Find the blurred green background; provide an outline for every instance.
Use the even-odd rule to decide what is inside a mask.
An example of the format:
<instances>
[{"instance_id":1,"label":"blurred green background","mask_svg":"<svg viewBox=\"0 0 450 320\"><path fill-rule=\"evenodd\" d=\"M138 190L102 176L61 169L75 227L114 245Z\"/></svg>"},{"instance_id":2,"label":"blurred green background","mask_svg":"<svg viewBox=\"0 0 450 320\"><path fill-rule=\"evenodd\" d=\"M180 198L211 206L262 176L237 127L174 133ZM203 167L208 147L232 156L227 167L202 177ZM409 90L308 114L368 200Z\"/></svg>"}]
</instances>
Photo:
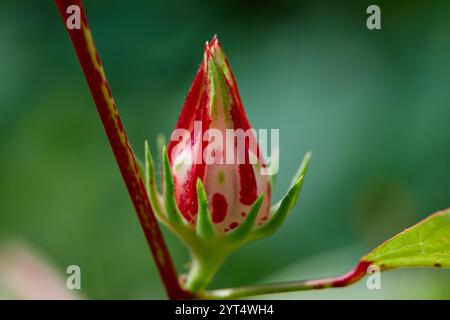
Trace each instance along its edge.
<instances>
[{"instance_id":1,"label":"blurred green background","mask_svg":"<svg viewBox=\"0 0 450 320\"><path fill-rule=\"evenodd\" d=\"M249 119L255 128L280 128L280 170L274 195L277 200L284 192L304 153L313 150L313 161L298 203L285 225L274 236L245 246L227 260L212 284L214 288L263 282L335 275L347 271L362 255L382 241L436 211L450 206L450 1L410 1L406 2L378 1L382 14L382 30L371 31L366 28L366 1L137 1L85 1L87 15L123 121L134 150L142 156L144 138L155 145L157 133L170 134L202 57L203 44L215 34L219 36L235 74ZM64 277L67 265L78 264L82 271L82 296L88 298L165 298L163 289L80 68L53 1L2 1L0 5L0 239L0 245L17 239L33 248ZM450 274L448 270L396 270L382 275L382 289L370 291L361 283L348 288L270 296L274 298L450 298ZM184 273L189 256L177 239L164 230L178 270Z\"/></svg>"}]
</instances>

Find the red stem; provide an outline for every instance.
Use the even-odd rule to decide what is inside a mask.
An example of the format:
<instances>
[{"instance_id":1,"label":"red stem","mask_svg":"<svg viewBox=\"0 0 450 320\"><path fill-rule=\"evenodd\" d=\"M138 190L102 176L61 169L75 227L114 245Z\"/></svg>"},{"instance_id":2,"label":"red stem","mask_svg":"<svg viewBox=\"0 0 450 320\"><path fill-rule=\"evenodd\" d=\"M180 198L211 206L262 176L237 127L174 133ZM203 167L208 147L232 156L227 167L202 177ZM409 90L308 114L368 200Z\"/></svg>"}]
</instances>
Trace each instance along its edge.
<instances>
[{"instance_id":1,"label":"red stem","mask_svg":"<svg viewBox=\"0 0 450 320\"><path fill-rule=\"evenodd\" d=\"M251 296L298 291L345 287L350 285L362 279L367 274L367 270L371 263L370 261L361 260L355 268L343 275L335 277L319 279L294 281L261 285L257 285L244 287L213 290L202 292L195 295L195 298L204 299L236 299Z\"/></svg>"},{"instance_id":2,"label":"red stem","mask_svg":"<svg viewBox=\"0 0 450 320\"><path fill-rule=\"evenodd\" d=\"M153 256L166 289L169 299L177 299L186 298L190 295L180 287L175 269L152 209L132 151L118 114L117 108L112 96L109 86L89 28L81 0L55 0L55 1L71 39L79 60L105 130L121 173L126 185ZM66 21L74 12L67 13L67 9L71 4L80 7L81 19L81 29L67 29Z\"/></svg>"}]
</instances>

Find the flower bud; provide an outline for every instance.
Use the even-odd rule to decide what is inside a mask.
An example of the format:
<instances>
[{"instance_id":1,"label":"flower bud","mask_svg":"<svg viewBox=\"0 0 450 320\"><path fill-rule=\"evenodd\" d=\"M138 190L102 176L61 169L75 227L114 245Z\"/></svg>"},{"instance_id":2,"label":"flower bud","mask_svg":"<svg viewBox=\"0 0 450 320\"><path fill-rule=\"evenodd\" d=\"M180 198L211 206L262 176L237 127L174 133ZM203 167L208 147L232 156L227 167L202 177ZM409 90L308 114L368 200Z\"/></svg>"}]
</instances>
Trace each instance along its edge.
<instances>
[{"instance_id":1,"label":"flower bud","mask_svg":"<svg viewBox=\"0 0 450 320\"><path fill-rule=\"evenodd\" d=\"M256 133L251 127L245 113L233 74L218 39L214 37L211 43L206 43L203 60L188 94L175 129L172 134L168 150L163 147L163 191L161 195L157 190L153 162L147 141L145 145L145 175L144 180L152 208L157 218L176 234L190 250L192 258L192 264L184 287L191 292L203 291L227 256L245 243L265 237L273 233L281 226L297 199L307 170L311 155L307 153L286 194L279 202L270 206L272 183L266 169L267 165L257 141Z\"/></svg>"},{"instance_id":2,"label":"flower bud","mask_svg":"<svg viewBox=\"0 0 450 320\"><path fill-rule=\"evenodd\" d=\"M169 158L174 180L176 201L181 212L188 221L195 224L197 219L198 207L196 187L198 178L202 181L205 189L212 221L219 232L227 232L239 226L247 216L251 207L259 195L264 194L264 200L257 218L257 224L263 224L269 215L271 188L268 176L262 174L261 166L265 166L264 155L260 154L255 133L251 128L243 107L235 81L227 60L218 39L214 37L211 43L206 43L203 60L184 104L180 117L168 148Z\"/></svg>"}]
</instances>

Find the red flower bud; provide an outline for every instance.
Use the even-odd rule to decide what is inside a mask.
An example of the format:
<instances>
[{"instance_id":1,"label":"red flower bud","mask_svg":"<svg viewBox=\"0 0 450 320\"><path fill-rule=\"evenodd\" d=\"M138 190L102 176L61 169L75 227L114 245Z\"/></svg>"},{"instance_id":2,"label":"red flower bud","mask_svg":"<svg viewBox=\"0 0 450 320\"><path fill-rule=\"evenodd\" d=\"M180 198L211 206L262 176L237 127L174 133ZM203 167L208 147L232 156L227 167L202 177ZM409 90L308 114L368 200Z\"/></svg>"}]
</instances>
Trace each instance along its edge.
<instances>
[{"instance_id":1,"label":"red flower bud","mask_svg":"<svg viewBox=\"0 0 450 320\"><path fill-rule=\"evenodd\" d=\"M185 102L175 130L172 134L168 150L163 146L163 193L159 193L156 186L154 166L148 143L145 144L145 165L142 170L146 187L151 205L158 219L168 227L184 242L191 252L192 264L184 287L191 292L203 291L227 256L245 243L266 237L278 230L288 215L299 195L312 154L307 153L286 194L279 202L270 207L271 187L268 174L275 174L266 163L262 151L268 146L258 145L256 133L251 127L245 113L234 78L224 53L216 37L210 43L206 43L204 57Z\"/></svg>"},{"instance_id":2,"label":"red flower bud","mask_svg":"<svg viewBox=\"0 0 450 320\"><path fill-rule=\"evenodd\" d=\"M263 192L265 196L255 223L260 226L269 216L271 187L268 176L261 173L261 169L265 166L264 155L260 154L256 134L251 127L244 110L235 80L224 52L217 38L215 36L210 43L206 42L203 60L186 99L168 149L169 159L174 180L176 202L181 213L192 224L196 223L198 210L197 179L201 180L205 189L212 221L219 232L226 232L239 226L245 219L252 205Z\"/></svg>"}]
</instances>

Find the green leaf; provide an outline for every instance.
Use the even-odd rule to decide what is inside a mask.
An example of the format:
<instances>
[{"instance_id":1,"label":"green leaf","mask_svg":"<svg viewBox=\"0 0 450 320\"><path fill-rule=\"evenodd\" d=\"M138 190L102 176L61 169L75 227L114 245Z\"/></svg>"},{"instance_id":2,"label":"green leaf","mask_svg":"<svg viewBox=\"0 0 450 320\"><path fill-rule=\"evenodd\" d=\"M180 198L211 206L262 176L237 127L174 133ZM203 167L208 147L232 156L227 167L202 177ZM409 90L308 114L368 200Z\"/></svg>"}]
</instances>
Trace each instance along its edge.
<instances>
[{"instance_id":1,"label":"green leaf","mask_svg":"<svg viewBox=\"0 0 450 320\"><path fill-rule=\"evenodd\" d=\"M402 267L439 267L450 268L450 209L446 209L432 215L388 240L375 249L369 254L362 259L378 266L383 270L385 270Z\"/></svg>"}]
</instances>

